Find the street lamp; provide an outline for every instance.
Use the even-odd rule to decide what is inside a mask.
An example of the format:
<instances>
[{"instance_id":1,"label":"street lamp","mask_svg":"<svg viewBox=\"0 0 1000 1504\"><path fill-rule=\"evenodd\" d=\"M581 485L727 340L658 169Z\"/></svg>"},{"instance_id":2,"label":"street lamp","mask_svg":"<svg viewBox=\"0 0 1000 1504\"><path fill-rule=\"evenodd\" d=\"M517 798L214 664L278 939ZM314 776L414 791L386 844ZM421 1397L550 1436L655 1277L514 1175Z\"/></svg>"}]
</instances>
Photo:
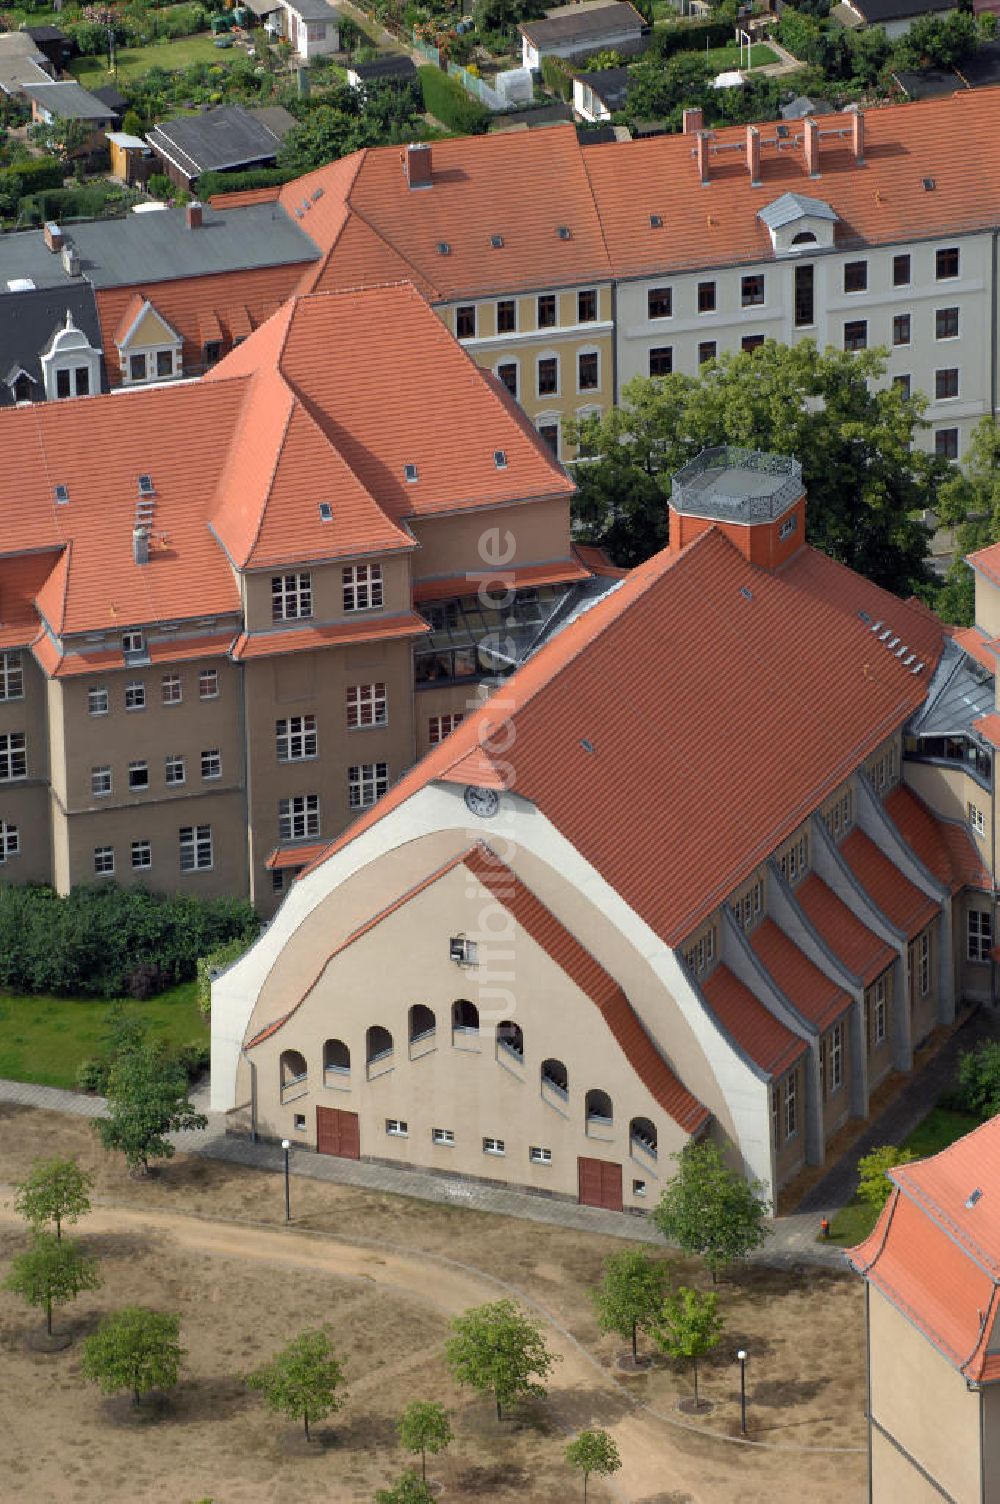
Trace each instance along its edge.
<instances>
[{"instance_id":1,"label":"street lamp","mask_svg":"<svg viewBox=\"0 0 1000 1504\"><path fill-rule=\"evenodd\" d=\"M284 1178L285 1200L285 1220L287 1224L290 1220L290 1152L291 1144L287 1138L282 1140L281 1146L284 1154Z\"/></svg>"},{"instance_id":2,"label":"street lamp","mask_svg":"<svg viewBox=\"0 0 1000 1504\"><path fill-rule=\"evenodd\" d=\"M741 1407L741 1435L746 1436L746 1370L747 1352L742 1348L735 1354L740 1365Z\"/></svg>"}]
</instances>

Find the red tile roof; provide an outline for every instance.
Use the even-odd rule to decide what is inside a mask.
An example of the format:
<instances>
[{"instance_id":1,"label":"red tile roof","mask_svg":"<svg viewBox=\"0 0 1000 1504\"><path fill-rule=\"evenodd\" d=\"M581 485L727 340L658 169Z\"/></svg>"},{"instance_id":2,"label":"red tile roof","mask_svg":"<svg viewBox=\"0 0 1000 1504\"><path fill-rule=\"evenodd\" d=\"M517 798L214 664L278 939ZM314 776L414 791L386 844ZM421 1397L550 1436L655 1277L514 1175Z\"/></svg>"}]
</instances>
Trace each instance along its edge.
<instances>
[{"instance_id":1,"label":"red tile roof","mask_svg":"<svg viewBox=\"0 0 1000 1504\"><path fill-rule=\"evenodd\" d=\"M941 819L905 784L900 784L885 801L885 809L903 838L927 869L953 893L967 886L989 890L993 889L989 874L981 859L970 834L964 825Z\"/></svg>"},{"instance_id":2,"label":"red tile roof","mask_svg":"<svg viewBox=\"0 0 1000 1504\"><path fill-rule=\"evenodd\" d=\"M74 677L125 668L122 650L104 648L86 649L61 654L50 638L44 634L32 644L35 655L46 672L53 678ZM228 654L233 644L235 634L231 632L188 638L167 639L147 645L150 664L157 665L215 658Z\"/></svg>"},{"instance_id":3,"label":"red tile roof","mask_svg":"<svg viewBox=\"0 0 1000 1504\"><path fill-rule=\"evenodd\" d=\"M897 952L866 926L816 873L811 873L795 890L795 899L816 931L851 974L868 986L896 960Z\"/></svg>"},{"instance_id":4,"label":"red tile roof","mask_svg":"<svg viewBox=\"0 0 1000 1504\"><path fill-rule=\"evenodd\" d=\"M232 656L236 661L275 656L356 642L391 640L422 635L430 630L428 623L414 611L390 617L369 616L362 620L323 626L305 624L287 630L241 634L233 645Z\"/></svg>"},{"instance_id":5,"label":"red tile roof","mask_svg":"<svg viewBox=\"0 0 1000 1504\"><path fill-rule=\"evenodd\" d=\"M0 558L0 649L11 649L29 645L39 633L39 619L35 604L36 596L52 572L57 561L53 553L37 553L16 557Z\"/></svg>"},{"instance_id":6,"label":"red tile roof","mask_svg":"<svg viewBox=\"0 0 1000 1504\"><path fill-rule=\"evenodd\" d=\"M488 571L419 580L414 581L413 598L416 604L468 595L474 595L484 588L519 589L532 585L576 582L592 578L592 572L582 561L568 560L513 568L494 572Z\"/></svg>"},{"instance_id":7,"label":"red tile roof","mask_svg":"<svg viewBox=\"0 0 1000 1504\"><path fill-rule=\"evenodd\" d=\"M966 562L979 572L996 584L1000 584L1000 543L995 543L972 553L966 557Z\"/></svg>"},{"instance_id":8,"label":"red tile roof","mask_svg":"<svg viewBox=\"0 0 1000 1504\"><path fill-rule=\"evenodd\" d=\"M676 134L582 149L615 274L620 276L775 259L770 234L757 212L788 191L827 202L839 217L837 243L845 246L918 240L992 227L997 223L1000 179L987 148L1000 126L1000 90L986 89L865 112L864 167L855 163L849 139L820 139L820 177L812 181L805 172L802 147L788 144L802 137L804 124L795 121L779 153L773 125L762 125L762 184L753 187L745 158L746 127L718 129L710 134L709 186L700 187L691 138ZM820 132L851 127L844 115L819 118ZM955 139L984 146L955 156ZM934 192L923 191L922 179L934 179ZM660 215L663 227L651 227L650 215Z\"/></svg>"},{"instance_id":9,"label":"red tile roof","mask_svg":"<svg viewBox=\"0 0 1000 1504\"><path fill-rule=\"evenodd\" d=\"M268 870L278 870L293 869L303 867L316 857L323 848L323 843L315 843L293 847L275 848L266 859L265 866Z\"/></svg>"},{"instance_id":10,"label":"red tile roof","mask_svg":"<svg viewBox=\"0 0 1000 1504\"><path fill-rule=\"evenodd\" d=\"M891 1301L967 1379L973 1382L996 1382L1000 1377L997 1354L986 1353L995 1325L1000 1293L1000 1117L992 1119L935 1156L888 1172L896 1187L874 1231L863 1243L848 1251L848 1261Z\"/></svg>"},{"instance_id":11,"label":"red tile roof","mask_svg":"<svg viewBox=\"0 0 1000 1504\"><path fill-rule=\"evenodd\" d=\"M969 627L955 630L953 634L954 639L963 649L992 674L997 672L997 649L992 639L978 628Z\"/></svg>"},{"instance_id":12,"label":"red tile roof","mask_svg":"<svg viewBox=\"0 0 1000 1504\"><path fill-rule=\"evenodd\" d=\"M840 854L859 884L880 912L909 939L914 939L940 911L940 904L913 884L875 844L866 833L857 828L840 844Z\"/></svg>"},{"instance_id":13,"label":"red tile roof","mask_svg":"<svg viewBox=\"0 0 1000 1504\"><path fill-rule=\"evenodd\" d=\"M1000 747L1000 715L996 712L991 712L978 718L972 722L972 728L978 732L995 747Z\"/></svg>"},{"instance_id":14,"label":"red tile roof","mask_svg":"<svg viewBox=\"0 0 1000 1504\"><path fill-rule=\"evenodd\" d=\"M767 918L757 926L750 938L751 948L778 990L797 1012L822 1034L851 1006L852 1000L849 994L828 978L771 919Z\"/></svg>"},{"instance_id":15,"label":"red tile roof","mask_svg":"<svg viewBox=\"0 0 1000 1504\"><path fill-rule=\"evenodd\" d=\"M629 570L614 566L603 548L589 545L573 544L572 549L573 553L592 574L616 578L624 578Z\"/></svg>"},{"instance_id":16,"label":"red tile roof","mask_svg":"<svg viewBox=\"0 0 1000 1504\"><path fill-rule=\"evenodd\" d=\"M748 988L725 965L719 964L700 987L710 1009L726 1033L749 1058L770 1078L778 1078L788 1071L808 1048L808 1044L771 1013Z\"/></svg>"},{"instance_id":17,"label":"red tile roof","mask_svg":"<svg viewBox=\"0 0 1000 1504\"><path fill-rule=\"evenodd\" d=\"M929 615L897 599L817 551L804 547L776 574L754 567L713 527L680 552L663 551L644 563L555 637L505 683L502 709L487 701L329 848L334 852L484 743L504 746L501 776L545 814L668 944L678 945L922 702L942 645L942 627ZM891 622L926 666L916 675L873 639L861 613ZM781 747L781 776L754 778L753 799L732 799L733 745L738 733L741 766L766 770ZM646 797L642 819L621 817L621 769L640 766ZM677 789L697 818L677 819ZM642 716L623 714L628 705L642 706ZM669 654L651 651L656 643L670 643Z\"/></svg>"}]
</instances>

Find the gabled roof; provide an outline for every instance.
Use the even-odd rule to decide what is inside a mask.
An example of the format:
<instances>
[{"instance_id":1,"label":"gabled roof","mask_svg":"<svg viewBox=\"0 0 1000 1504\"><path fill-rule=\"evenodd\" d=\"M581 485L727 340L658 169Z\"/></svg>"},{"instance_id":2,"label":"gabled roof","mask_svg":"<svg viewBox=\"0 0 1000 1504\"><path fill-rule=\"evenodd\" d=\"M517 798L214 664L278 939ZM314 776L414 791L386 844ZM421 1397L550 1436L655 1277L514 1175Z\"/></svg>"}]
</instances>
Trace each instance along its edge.
<instances>
[{"instance_id":1,"label":"gabled roof","mask_svg":"<svg viewBox=\"0 0 1000 1504\"><path fill-rule=\"evenodd\" d=\"M958 1371L974 1384L1000 1381L1000 1353L989 1351L996 1326L1000 1289L1000 1117L994 1117L935 1156L888 1171L894 1188L876 1227L866 1240L846 1253L849 1263L913 1323Z\"/></svg>"},{"instance_id":2,"label":"gabled roof","mask_svg":"<svg viewBox=\"0 0 1000 1504\"><path fill-rule=\"evenodd\" d=\"M903 838L921 861L925 868L954 894L966 886L991 892L992 882L967 829L963 824L945 820L938 816L905 784L900 784L885 801L885 810Z\"/></svg>"},{"instance_id":3,"label":"gabled roof","mask_svg":"<svg viewBox=\"0 0 1000 1504\"><path fill-rule=\"evenodd\" d=\"M809 1048L807 1041L797 1035L771 1013L750 990L728 967L719 963L701 986L702 995L724 1031L747 1057L770 1079L781 1077Z\"/></svg>"},{"instance_id":4,"label":"gabled roof","mask_svg":"<svg viewBox=\"0 0 1000 1504\"><path fill-rule=\"evenodd\" d=\"M554 47L564 44L581 43L618 34L626 37L639 35L647 24L642 15L626 0L611 0L606 4L572 4L549 10L543 19L519 22L520 32L539 48Z\"/></svg>"},{"instance_id":5,"label":"gabled roof","mask_svg":"<svg viewBox=\"0 0 1000 1504\"><path fill-rule=\"evenodd\" d=\"M22 87L25 94L37 104L57 118L85 120L104 122L113 117L114 111L75 81L56 81L43 83L25 83Z\"/></svg>"},{"instance_id":6,"label":"gabled roof","mask_svg":"<svg viewBox=\"0 0 1000 1504\"><path fill-rule=\"evenodd\" d=\"M758 217L772 230L780 228L785 225L807 217L823 219L836 222L838 216L828 203L821 199L811 198L795 192L787 192L758 211Z\"/></svg>"},{"instance_id":7,"label":"gabled roof","mask_svg":"<svg viewBox=\"0 0 1000 1504\"><path fill-rule=\"evenodd\" d=\"M206 171L223 171L276 156L282 139L264 120L237 105L224 105L192 116L184 116L159 122L147 137L150 144L178 166L184 174L192 178Z\"/></svg>"},{"instance_id":8,"label":"gabled roof","mask_svg":"<svg viewBox=\"0 0 1000 1504\"><path fill-rule=\"evenodd\" d=\"M817 873L813 872L795 890L794 897L815 930L850 973L868 986L896 960L896 951L860 921Z\"/></svg>"},{"instance_id":9,"label":"gabled roof","mask_svg":"<svg viewBox=\"0 0 1000 1504\"><path fill-rule=\"evenodd\" d=\"M889 22L932 13L941 13L957 9L956 0L850 0L851 8L858 12L871 25L883 25Z\"/></svg>"},{"instance_id":10,"label":"gabled roof","mask_svg":"<svg viewBox=\"0 0 1000 1504\"><path fill-rule=\"evenodd\" d=\"M829 979L779 927L771 918L765 918L750 937L751 948L780 993L805 1020L819 1033L825 1032L848 1010L852 1001L850 995Z\"/></svg>"},{"instance_id":11,"label":"gabled roof","mask_svg":"<svg viewBox=\"0 0 1000 1504\"><path fill-rule=\"evenodd\" d=\"M0 374L20 368L33 379L42 393L43 374L40 357L53 335L65 325L67 313L95 351L101 350L101 330L93 289L88 284L77 281L62 288L44 287L18 292L0 292ZM0 406L13 402L13 394L4 384L0 389Z\"/></svg>"},{"instance_id":12,"label":"gabled roof","mask_svg":"<svg viewBox=\"0 0 1000 1504\"><path fill-rule=\"evenodd\" d=\"M876 907L895 928L912 941L940 911L940 902L927 895L906 877L884 852L860 828L855 828L839 846L841 856L859 884Z\"/></svg>"},{"instance_id":13,"label":"gabled roof","mask_svg":"<svg viewBox=\"0 0 1000 1504\"><path fill-rule=\"evenodd\" d=\"M402 53L384 55L366 62L352 62L349 70L362 82L374 82L386 80L399 80L406 81L415 80L417 76L416 67L411 57Z\"/></svg>"}]
</instances>

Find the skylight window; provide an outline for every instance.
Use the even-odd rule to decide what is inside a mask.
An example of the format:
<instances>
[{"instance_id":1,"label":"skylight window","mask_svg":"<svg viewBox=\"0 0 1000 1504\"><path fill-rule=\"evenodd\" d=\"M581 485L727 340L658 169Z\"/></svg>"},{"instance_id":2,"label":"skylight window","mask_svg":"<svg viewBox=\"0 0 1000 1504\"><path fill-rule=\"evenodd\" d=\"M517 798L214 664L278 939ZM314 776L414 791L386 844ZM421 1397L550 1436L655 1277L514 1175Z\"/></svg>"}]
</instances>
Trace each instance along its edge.
<instances>
[{"instance_id":1,"label":"skylight window","mask_svg":"<svg viewBox=\"0 0 1000 1504\"><path fill-rule=\"evenodd\" d=\"M404 475L405 480L409 483L415 483L418 479L418 468L416 464L412 463L405 463L403 467Z\"/></svg>"},{"instance_id":2,"label":"skylight window","mask_svg":"<svg viewBox=\"0 0 1000 1504\"><path fill-rule=\"evenodd\" d=\"M649 223L651 228L661 228L663 225L663 220L661 215L652 213L649 216Z\"/></svg>"},{"instance_id":3,"label":"skylight window","mask_svg":"<svg viewBox=\"0 0 1000 1504\"><path fill-rule=\"evenodd\" d=\"M54 497L56 505L67 505L70 499L68 489L65 484L57 483L54 489Z\"/></svg>"},{"instance_id":4,"label":"skylight window","mask_svg":"<svg viewBox=\"0 0 1000 1504\"><path fill-rule=\"evenodd\" d=\"M503 236L499 234L492 234L490 237L490 244L492 248L497 249L502 248L504 244Z\"/></svg>"},{"instance_id":5,"label":"skylight window","mask_svg":"<svg viewBox=\"0 0 1000 1504\"><path fill-rule=\"evenodd\" d=\"M976 1188L969 1196L965 1203L965 1208L970 1210L973 1209L982 1197L983 1193L982 1188Z\"/></svg>"},{"instance_id":6,"label":"skylight window","mask_svg":"<svg viewBox=\"0 0 1000 1504\"><path fill-rule=\"evenodd\" d=\"M564 225L557 226L557 234L560 239L564 241L569 241L571 238L571 232L569 227Z\"/></svg>"},{"instance_id":7,"label":"skylight window","mask_svg":"<svg viewBox=\"0 0 1000 1504\"><path fill-rule=\"evenodd\" d=\"M495 467L499 470L507 468L507 458L506 451L502 449L498 449L494 451L493 456Z\"/></svg>"},{"instance_id":8,"label":"skylight window","mask_svg":"<svg viewBox=\"0 0 1000 1504\"><path fill-rule=\"evenodd\" d=\"M140 474L138 478L138 489L140 497L149 497L155 495L155 487L151 475L147 474Z\"/></svg>"},{"instance_id":9,"label":"skylight window","mask_svg":"<svg viewBox=\"0 0 1000 1504\"><path fill-rule=\"evenodd\" d=\"M595 749L594 745L588 738L582 738L580 741L580 747L589 754L594 753Z\"/></svg>"},{"instance_id":10,"label":"skylight window","mask_svg":"<svg viewBox=\"0 0 1000 1504\"><path fill-rule=\"evenodd\" d=\"M930 192L935 190L936 186L935 178L927 177L922 178L922 185L925 191Z\"/></svg>"},{"instance_id":11,"label":"skylight window","mask_svg":"<svg viewBox=\"0 0 1000 1504\"><path fill-rule=\"evenodd\" d=\"M315 202L319 200L324 194L324 188L320 185L312 192L311 197L312 201Z\"/></svg>"},{"instance_id":12,"label":"skylight window","mask_svg":"<svg viewBox=\"0 0 1000 1504\"><path fill-rule=\"evenodd\" d=\"M451 248L449 243L444 241L437 242L437 252L439 255L446 256L450 254Z\"/></svg>"},{"instance_id":13,"label":"skylight window","mask_svg":"<svg viewBox=\"0 0 1000 1504\"><path fill-rule=\"evenodd\" d=\"M333 519L333 511L332 504L327 501L319 502L319 513L321 521L330 523Z\"/></svg>"}]
</instances>

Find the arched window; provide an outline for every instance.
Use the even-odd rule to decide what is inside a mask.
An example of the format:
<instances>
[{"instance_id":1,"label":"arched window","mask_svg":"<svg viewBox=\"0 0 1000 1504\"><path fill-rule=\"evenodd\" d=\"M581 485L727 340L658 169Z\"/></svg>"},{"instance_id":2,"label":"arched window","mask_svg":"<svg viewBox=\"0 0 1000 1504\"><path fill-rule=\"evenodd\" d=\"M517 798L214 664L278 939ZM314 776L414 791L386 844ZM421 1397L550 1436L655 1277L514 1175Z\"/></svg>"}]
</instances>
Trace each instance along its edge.
<instances>
[{"instance_id":1,"label":"arched window","mask_svg":"<svg viewBox=\"0 0 1000 1504\"><path fill-rule=\"evenodd\" d=\"M386 1059L393 1054L393 1041L391 1033L385 1028L381 1026L370 1026L367 1031L366 1038L366 1062L369 1067L373 1064Z\"/></svg>"},{"instance_id":2,"label":"arched window","mask_svg":"<svg viewBox=\"0 0 1000 1504\"><path fill-rule=\"evenodd\" d=\"M282 1100L285 1100L286 1094L297 1089L304 1090L307 1082L307 1065L304 1057L298 1050L288 1049L281 1053L279 1062L280 1084Z\"/></svg>"},{"instance_id":3,"label":"arched window","mask_svg":"<svg viewBox=\"0 0 1000 1504\"><path fill-rule=\"evenodd\" d=\"M461 999L454 1002L452 1006L452 1021L454 1033L471 1034L477 1034L479 1030L479 1013L477 1007L468 1000Z\"/></svg>"},{"instance_id":4,"label":"arched window","mask_svg":"<svg viewBox=\"0 0 1000 1504\"><path fill-rule=\"evenodd\" d=\"M519 1025L509 1020L504 1020L496 1025L496 1035L498 1046L503 1048L523 1062L524 1052L523 1032Z\"/></svg>"},{"instance_id":5,"label":"arched window","mask_svg":"<svg viewBox=\"0 0 1000 1504\"><path fill-rule=\"evenodd\" d=\"M585 1115L587 1123L610 1124L613 1120L613 1105L610 1096L604 1091L597 1089L592 1089L587 1092L585 1102Z\"/></svg>"},{"instance_id":6,"label":"arched window","mask_svg":"<svg viewBox=\"0 0 1000 1504\"><path fill-rule=\"evenodd\" d=\"M630 1141L648 1154L655 1157L657 1153L657 1132L655 1126L650 1120L640 1117L631 1119L630 1128Z\"/></svg>"},{"instance_id":7,"label":"arched window","mask_svg":"<svg viewBox=\"0 0 1000 1504\"><path fill-rule=\"evenodd\" d=\"M344 1041L337 1039L329 1039L325 1042L323 1051L324 1075L348 1076L350 1072L350 1049Z\"/></svg>"},{"instance_id":8,"label":"arched window","mask_svg":"<svg viewBox=\"0 0 1000 1504\"><path fill-rule=\"evenodd\" d=\"M25 402L30 400L32 395L32 379L22 370L15 379L13 386L13 397L15 402Z\"/></svg>"},{"instance_id":9,"label":"arched window","mask_svg":"<svg viewBox=\"0 0 1000 1504\"><path fill-rule=\"evenodd\" d=\"M796 245L813 244L817 243L817 237L813 232L803 231L796 234L792 239L791 244Z\"/></svg>"},{"instance_id":10,"label":"arched window","mask_svg":"<svg viewBox=\"0 0 1000 1504\"><path fill-rule=\"evenodd\" d=\"M568 1097L568 1073L564 1063L556 1059L548 1059L542 1062L541 1071L541 1081L543 1086L550 1088L564 1098Z\"/></svg>"},{"instance_id":11,"label":"arched window","mask_svg":"<svg viewBox=\"0 0 1000 1504\"><path fill-rule=\"evenodd\" d=\"M409 1013L409 1040L411 1044L434 1035L436 1028L436 1018L434 1012L425 1005L419 1004L411 1006Z\"/></svg>"}]
</instances>

